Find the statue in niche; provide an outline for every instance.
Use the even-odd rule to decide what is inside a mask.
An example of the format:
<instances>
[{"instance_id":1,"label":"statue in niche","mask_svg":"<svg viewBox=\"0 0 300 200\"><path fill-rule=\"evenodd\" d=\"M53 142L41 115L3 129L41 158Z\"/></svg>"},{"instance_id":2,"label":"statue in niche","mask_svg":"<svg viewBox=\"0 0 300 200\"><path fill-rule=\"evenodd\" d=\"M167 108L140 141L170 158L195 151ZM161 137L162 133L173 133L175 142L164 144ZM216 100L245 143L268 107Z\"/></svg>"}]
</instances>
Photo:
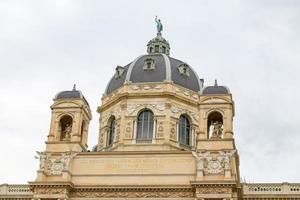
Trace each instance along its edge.
<instances>
[{"instance_id":1,"label":"statue in niche","mask_svg":"<svg viewBox=\"0 0 300 200\"><path fill-rule=\"evenodd\" d=\"M67 123L63 131L63 136L62 140L65 141L69 141L71 137L72 128L72 124L71 126L69 123Z\"/></svg>"},{"instance_id":2,"label":"statue in niche","mask_svg":"<svg viewBox=\"0 0 300 200\"><path fill-rule=\"evenodd\" d=\"M155 21L157 24L157 33L161 33L162 29L163 31L163 26L160 19L156 18L158 17L156 15Z\"/></svg>"},{"instance_id":3,"label":"statue in niche","mask_svg":"<svg viewBox=\"0 0 300 200\"><path fill-rule=\"evenodd\" d=\"M221 122L217 121L216 121L212 123L213 129L212 134L212 138L220 138L218 139L222 138L222 137L223 127L222 129L223 124Z\"/></svg>"}]
</instances>

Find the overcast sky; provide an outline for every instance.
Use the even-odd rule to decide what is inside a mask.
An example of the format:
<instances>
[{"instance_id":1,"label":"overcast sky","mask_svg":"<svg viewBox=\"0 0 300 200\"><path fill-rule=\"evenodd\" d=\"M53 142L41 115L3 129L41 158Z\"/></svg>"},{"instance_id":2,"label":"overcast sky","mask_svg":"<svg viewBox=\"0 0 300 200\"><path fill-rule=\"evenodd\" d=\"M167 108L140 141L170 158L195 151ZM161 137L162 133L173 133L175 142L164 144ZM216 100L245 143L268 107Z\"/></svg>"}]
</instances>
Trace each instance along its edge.
<instances>
[{"instance_id":1,"label":"overcast sky","mask_svg":"<svg viewBox=\"0 0 300 200\"><path fill-rule=\"evenodd\" d=\"M209 1L146 1L138 0L134 1L114 0L104 1L70 0L28 1L0 0L0 176L0 183L24 183L35 179L39 161L34 159L35 151L44 150L49 129L51 113L50 107L53 98L57 92L71 89L74 83L83 92L93 111L93 119L90 126L88 144L91 149L97 142L99 125L96 110L106 86L117 65L124 66L140 55L146 53L146 43L156 35L155 14L160 17L164 26L163 36L170 41L171 48L171 56L186 62L196 70L200 78L204 78L206 86L212 84L216 77L220 85L225 85L230 88L235 102L234 135L240 158L240 175L249 182L300 182L300 109L299 105L300 99L299 89L300 83L300 1L281 0Z\"/></svg>"}]
</instances>

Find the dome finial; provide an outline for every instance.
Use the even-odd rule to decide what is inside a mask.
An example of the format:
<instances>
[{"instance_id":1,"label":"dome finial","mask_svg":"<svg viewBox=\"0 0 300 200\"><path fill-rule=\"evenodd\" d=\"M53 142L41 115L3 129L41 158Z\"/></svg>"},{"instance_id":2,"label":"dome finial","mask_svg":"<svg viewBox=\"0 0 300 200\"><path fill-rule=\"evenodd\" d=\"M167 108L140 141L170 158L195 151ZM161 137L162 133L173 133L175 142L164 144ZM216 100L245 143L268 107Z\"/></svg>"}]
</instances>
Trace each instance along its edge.
<instances>
[{"instance_id":1,"label":"dome finial","mask_svg":"<svg viewBox=\"0 0 300 200\"><path fill-rule=\"evenodd\" d=\"M74 84L73 87L72 91L76 91L76 84Z\"/></svg>"},{"instance_id":2,"label":"dome finial","mask_svg":"<svg viewBox=\"0 0 300 200\"><path fill-rule=\"evenodd\" d=\"M217 79L215 79L215 81L214 86L218 86Z\"/></svg>"},{"instance_id":3,"label":"dome finial","mask_svg":"<svg viewBox=\"0 0 300 200\"><path fill-rule=\"evenodd\" d=\"M157 18L157 16L155 17L155 21L157 24L157 36L148 42L147 47L147 52L150 54L155 54L159 53L169 55L170 53L170 47L169 43L166 39L162 37L162 33L161 33L163 29L163 26L160 19Z\"/></svg>"}]
</instances>

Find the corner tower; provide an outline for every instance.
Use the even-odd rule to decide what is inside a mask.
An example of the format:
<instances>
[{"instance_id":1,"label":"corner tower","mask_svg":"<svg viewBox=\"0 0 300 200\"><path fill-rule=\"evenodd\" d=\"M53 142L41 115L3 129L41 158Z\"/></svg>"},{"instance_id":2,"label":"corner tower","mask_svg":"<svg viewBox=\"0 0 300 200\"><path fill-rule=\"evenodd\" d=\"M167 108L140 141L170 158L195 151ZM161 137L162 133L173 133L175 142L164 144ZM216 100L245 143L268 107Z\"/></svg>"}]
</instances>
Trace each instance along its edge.
<instances>
[{"instance_id":1,"label":"corner tower","mask_svg":"<svg viewBox=\"0 0 300 200\"><path fill-rule=\"evenodd\" d=\"M54 101L51 107L52 111L51 124L47 142L46 143L46 152L61 152L72 151L81 152L87 150L87 143L88 131L89 123L92 117L88 102L86 100L81 91L76 90L75 84L71 91L64 91L60 92L55 96Z\"/></svg>"}]
</instances>

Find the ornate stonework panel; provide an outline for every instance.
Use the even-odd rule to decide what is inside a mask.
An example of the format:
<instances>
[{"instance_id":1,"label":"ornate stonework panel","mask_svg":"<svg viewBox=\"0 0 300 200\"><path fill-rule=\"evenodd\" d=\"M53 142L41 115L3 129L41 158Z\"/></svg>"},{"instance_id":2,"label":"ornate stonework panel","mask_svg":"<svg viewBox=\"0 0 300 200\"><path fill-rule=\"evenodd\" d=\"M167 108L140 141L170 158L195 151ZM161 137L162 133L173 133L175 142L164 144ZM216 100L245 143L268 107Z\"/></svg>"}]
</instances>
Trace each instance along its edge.
<instances>
[{"instance_id":1,"label":"ornate stonework panel","mask_svg":"<svg viewBox=\"0 0 300 200\"><path fill-rule=\"evenodd\" d=\"M198 101L199 99L199 95L194 92L190 91L187 90L182 88L176 87L175 88L175 92L179 95L184 97L189 98L195 101L195 100Z\"/></svg>"},{"instance_id":2,"label":"ornate stonework panel","mask_svg":"<svg viewBox=\"0 0 300 200\"><path fill-rule=\"evenodd\" d=\"M169 124L171 125L170 138L171 139L176 140L176 123L172 122Z\"/></svg>"},{"instance_id":3,"label":"ornate stonework panel","mask_svg":"<svg viewBox=\"0 0 300 200\"><path fill-rule=\"evenodd\" d=\"M209 175L224 174L225 170L231 170L231 159L233 155L235 152L235 150L226 150L222 151L212 152L207 151L193 152L193 155L196 157L197 161L197 170L203 171L205 175Z\"/></svg>"},{"instance_id":4,"label":"ornate stonework panel","mask_svg":"<svg viewBox=\"0 0 300 200\"><path fill-rule=\"evenodd\" d=\"M165 109L165 103L159 102L156 103L148 104L147 103L143 104L128 104L127 107L127 113L126 111L127 116L136 116L139 111L144 108L148 108L152 110L156 116L158 114L163 114L163 112Z\"/></svg>"},{"instance_id":5,"label":"ornate stonework panel","mask_svg":"<svg viewBox=\"0 0 300 200\"><path fill-rule=\"evenodd\" d=\"M158 121L157 126L157 137L163 137L164 135L163 136L164 126L164 122L162 121Z\"/></svg>"},{"instance_id":6,"label":"ornate stonework panel","mask_svg":"<svg viewBox=\"0 0 300 200\"><path fill-rule=\"evenodd\" d=\"M153 91L153 92L156 91L160 91L164 88L163 87L162 85L133 85L129 87L129 91L134 92Z\"/></svg>"},{"instance_id":7,"label":"ornate stonework panel","mask_svg":"<svg viewBox=\"0 0 300 200\"><path fill-rule=\"evenodd\" d=\"M37 194L65 194L67 193L66 189L62 188L35 188L34 191L35 196Z\"/></svg>"},{"instance_id":8,"label":"ornate stonework panel","mask_svg":"<svg viewBox=\"0 0 300 200\"><path fill-rule=\"evenodd\" d=\"M102 126L104 126L108 123L107 122L111 116L113 116L117 119L119 119L121 114L122 108L121 110L121 106L116 106L118 107L114 107L114 109L107 111L103 113L101 113L101 120Z\"/></svg>"},{"instance_id":9,"label":"ornate stonework panel","mask_svg":"<svg viewBox=\"0 0 300 200\"><path fill-rule=\"evenodd\" d=\"M38 158L40 161L40 170L44 171L46 175L61 175L63 171L68 170L69 170L70 162L77 153L73 152L69 152L63 153L59 155L54 155L50 153L41 152L37 152L38 156L35 158Z\"/></svg>"},{"instance_id":10,"label":"ornate stonework panel","mask_svg":"<svg viewBox=\"0 0 300 200\"><path fill-rule=\"evenodd\" d=\"M201 104L202 103L228 103L230 102L226 99L219 98L215 97L210 97L212 98L209 98L202 100Z\"/></svg>"},{"instance_id":11,"label":"ornate stonework panel","mask_svg":"<svg viewBox=\"0 0 300 200\"><path fill-rule=\"evenodd\" d=\"M199 118L198 114L189 110L190 109L183 108L179 106L175 105L172 105L171 110L171 115L176 118L180 118L178 117L182 114L187 114L195 121L193 122L198 122Z\"/></svg>"},{"instance_id":12,"label":"ornate stonework panel","mask_svg":"<svg viewBox=\"0 0 300 200\"><path fill-rule=\"evenodd\" d=\"M205 194L230 194L232 193L232 189L230 188L226 188L210 187L200 187L202 188L197 188L196 191L196 193Z\"/></svg>"},{"instance_id":13,"label":"ornate stonework panel","mask_svg":"<svg viewBox=\"0 0 300 200\"><path fill-rule=\"evenodd\" d=\"M116 140L117 142L120 138L120 119L116 120Z\"/></svg>"},{"instance_id":14,"label":"ornate stonework panel","mask_svg":"<svg viewBox=\"0 0 300 200\"><path fill-rule=\"evenodd\" d=\"M146 191L148 190L142 191L134 191L130 190L126 191L127 190L121 191L76 191L72 194L70 195L74 198L101 198L151 198L189 198L194 197L194 193L190 190L176 191L175 189L172 191Z\"/></svg>"},{"instance_id":15,"label":"ornate stonework panel","mask_svg":"<svg viewBox=\"0 0 300 200\"><path fill-rule=\"evenodd\" d=\"M132 138L133 128L133 121L131 120L127 120L126 122L125 135L126 140L127 139L131 139Z\"/></svg>"}]
</instances>

